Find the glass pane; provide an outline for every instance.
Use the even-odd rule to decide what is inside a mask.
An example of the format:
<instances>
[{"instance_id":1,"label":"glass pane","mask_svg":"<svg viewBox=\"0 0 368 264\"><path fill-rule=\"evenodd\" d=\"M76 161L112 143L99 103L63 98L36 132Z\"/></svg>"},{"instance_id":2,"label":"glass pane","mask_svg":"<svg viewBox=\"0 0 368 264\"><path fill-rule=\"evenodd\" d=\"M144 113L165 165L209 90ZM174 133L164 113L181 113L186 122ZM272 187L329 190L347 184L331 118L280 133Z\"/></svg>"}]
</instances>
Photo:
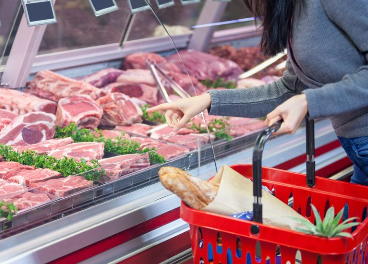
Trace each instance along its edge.
<instances>
[{"instance_id":1,"label":"glass pane","mask_svg":"<svg viewBox=\"0 0 368 264\"><path fill-rule=\"evenodd\" d=\"M243 0L230 0L232 1L228 3L221 20L221 22L230 21L246 18L248 18L252 17L252 15L246 6ZM222 30L240 27L252 25L254 25L254 21L252 20L253 21L241 22L231 23L224 25L222 25L218 26L217 30Z\"/></svg>"},{"instance_id":2,"label":"glass pane","mask_svg":"<svg viewBox=\"0 0 368 264\"><path fill-rule=\"evenodd\" d=\"M47 28L43 39L38 54L42 54L88 47L115 43L119 43L121 39L123 30L126 26L130 15L130 11L128 7L127 0L117 0L116 2L119 7L119 10L108 14L97 17L93 14L92 8L88 0L69 1L61 0L57 0L55 6L55 10L58 23L47 26Z\"/></svg>"},{"instance_id":3,"label":"glass pane","mask_svg":"<svg viewBox=\"0 0 368 264\"><path fill-rule=\"evenodd\" d=\"M0 62L0 66L5 65L7 56L8 56L14 39L14 34L11 33L16 31L17 28L20 22L16 20L20 5L20 0L8 1L10 0L0 0L0 56L1 54Z\"/></svg>"},{"instance_id":4,"label":"glass pane","mask_svg":"<svg viewBox=\"0 0 368 264\"><path fill-rule=\"evenodd\" d=\"M157 6L156 1L151 1L152 6L157 13L159 17L166 26L168 30L171 35L177 35L186 34L191 32L191 27L195 25L197 21L205 1L201 1L200 3L192 4L183 6L179 1L176 1L174 6L169 7L164 9L158 9ZM136 14L127 40L135 40L145 38L164 36L167 36L163 29L155 17L151 10L147 10Z\"/></svg>"}]
</instances>

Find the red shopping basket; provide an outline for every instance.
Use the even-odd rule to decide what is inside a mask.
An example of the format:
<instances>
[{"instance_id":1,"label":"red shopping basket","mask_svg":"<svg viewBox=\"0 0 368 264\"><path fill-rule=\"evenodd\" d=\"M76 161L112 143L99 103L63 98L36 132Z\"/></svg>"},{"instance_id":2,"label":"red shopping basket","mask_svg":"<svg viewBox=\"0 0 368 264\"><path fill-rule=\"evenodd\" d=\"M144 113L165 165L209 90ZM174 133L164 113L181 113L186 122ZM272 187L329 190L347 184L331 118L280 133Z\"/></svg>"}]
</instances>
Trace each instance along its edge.
<instances>
[{"instance_id":1,"label":"red shopping basket","mask_svg":"<svg viewBox=\"0 0 368 264\"><path fill-rule=\"evenodd\" d=\"M254 215L254 221L246 221L235 218L193 209L182 203L181 208L181 218L189 224L194 263L240 263L244 264L255 263L277 264L282 263L292 264L299 263L297 259L301 260L301 263L360 263L368 263L368 225L366 220L368 201L368 188L348 183L335 181L314 176L314 132L313 121L307 121L307 175L270 168L261 168L261 159L264 145L270 135L280 127L280 122L266 129L258 138L253 154L253 165L235 165L231 167L245 177L252 179L254 174L254 195L255 201L253 205ZM353 239L347 238L325 238L309 235L286 229L263 225L262 220L261 190L262 184L271 189L275 189L275 196L287 205L290 197L293 197L293 208L313 223L315 219L311 211L311 203L316 206L322 218L330 206L335 206L335 212L339 212L344 206L348 209L348 217L358 217L362 223L352 232Z\"/></svg>"}]
</instances>

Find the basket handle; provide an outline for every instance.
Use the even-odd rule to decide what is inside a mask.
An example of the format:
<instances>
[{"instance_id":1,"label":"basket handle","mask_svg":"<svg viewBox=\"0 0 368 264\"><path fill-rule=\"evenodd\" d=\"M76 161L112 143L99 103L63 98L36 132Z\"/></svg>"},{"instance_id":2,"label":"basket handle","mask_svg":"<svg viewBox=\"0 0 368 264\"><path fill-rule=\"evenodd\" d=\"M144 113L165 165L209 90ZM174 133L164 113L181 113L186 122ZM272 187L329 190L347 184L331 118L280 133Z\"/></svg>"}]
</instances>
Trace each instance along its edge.
<instances>
[{"instance_id":1,"label":"basket handle","mask_svg":"<svg viewBox=\"0 0 368 264\"><path fill-rule=\"evenodd\" d=\"M253 194L254 198L253 209L253 218L255 222L262 223L262 204L261 200L262 194L262 156L265 144L272 134L278 130L281 126L283 120L280 120L264 130L258 137L253 151ZM314 128L314 120L310 120L308 116L305 118L306 122L306 146L307 160L306 164L307 180L307 184L310 188L315 186L315 164L314 157L315 151Z\"/></svg>"}]
</instances>

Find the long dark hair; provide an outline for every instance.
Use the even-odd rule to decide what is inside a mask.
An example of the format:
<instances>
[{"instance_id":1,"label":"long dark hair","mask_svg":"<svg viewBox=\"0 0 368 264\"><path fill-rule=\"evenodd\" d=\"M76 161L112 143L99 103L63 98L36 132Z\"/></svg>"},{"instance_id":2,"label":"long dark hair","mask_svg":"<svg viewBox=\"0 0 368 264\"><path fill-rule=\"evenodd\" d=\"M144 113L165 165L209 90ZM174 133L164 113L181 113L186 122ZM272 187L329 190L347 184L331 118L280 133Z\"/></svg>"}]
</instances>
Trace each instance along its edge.
<instances>
[{"instance_id":1,"label":"long dark hair","mask_svg":"<svg viewBox=\"0 0 368 264\"><path fill-rule=\"evenodd\" d=\"M292 24L291 22L294 10L294 0L244 0L245 3L254 16L263 20L262 26L264 31L262 36L261 45L262 52L266 55L275 55L285 49L290 35Z\"/></svg>"}]
</instances>

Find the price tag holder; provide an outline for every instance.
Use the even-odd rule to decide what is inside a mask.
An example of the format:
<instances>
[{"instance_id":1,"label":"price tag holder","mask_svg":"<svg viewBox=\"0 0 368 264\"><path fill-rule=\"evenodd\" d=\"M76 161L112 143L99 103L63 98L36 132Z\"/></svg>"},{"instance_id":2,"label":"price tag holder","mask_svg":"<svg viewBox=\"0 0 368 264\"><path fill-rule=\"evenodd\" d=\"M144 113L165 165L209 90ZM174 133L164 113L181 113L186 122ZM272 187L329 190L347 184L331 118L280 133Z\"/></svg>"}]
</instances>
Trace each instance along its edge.
<instances>
[{"instance_id":1,"label":"price tag holder","mask_svg":"<svg viewBox=\"0 0 368 264\"><path fill-rule=\"evenodd\" d=\"M99 16L115 11L119 9L117 5L116 4L115 0L89 0L93 10L95 14L95 16Z\"/></svg>"},{"instance_id":2,"label":"price tag holder","mask_svg":"<svg viewBox=\"0 0 368 264\"><path fill-rule=\"evenodd\" d=\"M158 8L160 9L164 8L175 5L174 0L156 0Z\"/></svg>"},{"instance_id":3,"label":"price tag holder","mask_svg":"<svg viewBox=\"0 0 368 264\"><path fill-rule=\"evenodd\" d=\"M199 0L180 0L183 6L184 5L198 3L201 1Z\"/></svg>"},{"instance_id":4,"label":"price tag holder","mask_svg":"<svg viewBox=\"0 0 368 264\"><path fill-rule=\"evenodd\" d=\"M53 4L51 0L23 0L23 5L29 27L49 24L57 23Z\"/></svg>"},{"instance_id":5,"label":"price tag holder","mask_svg":"<svg viewBox=\"0 0 368 264\"><path fill-rule=\"evenodd\" d=\"M143 11L151 9L146 1L147 0L130 0L128 1L130 6L131 12L132 14Z\"/></svg>"}]
</instances>

